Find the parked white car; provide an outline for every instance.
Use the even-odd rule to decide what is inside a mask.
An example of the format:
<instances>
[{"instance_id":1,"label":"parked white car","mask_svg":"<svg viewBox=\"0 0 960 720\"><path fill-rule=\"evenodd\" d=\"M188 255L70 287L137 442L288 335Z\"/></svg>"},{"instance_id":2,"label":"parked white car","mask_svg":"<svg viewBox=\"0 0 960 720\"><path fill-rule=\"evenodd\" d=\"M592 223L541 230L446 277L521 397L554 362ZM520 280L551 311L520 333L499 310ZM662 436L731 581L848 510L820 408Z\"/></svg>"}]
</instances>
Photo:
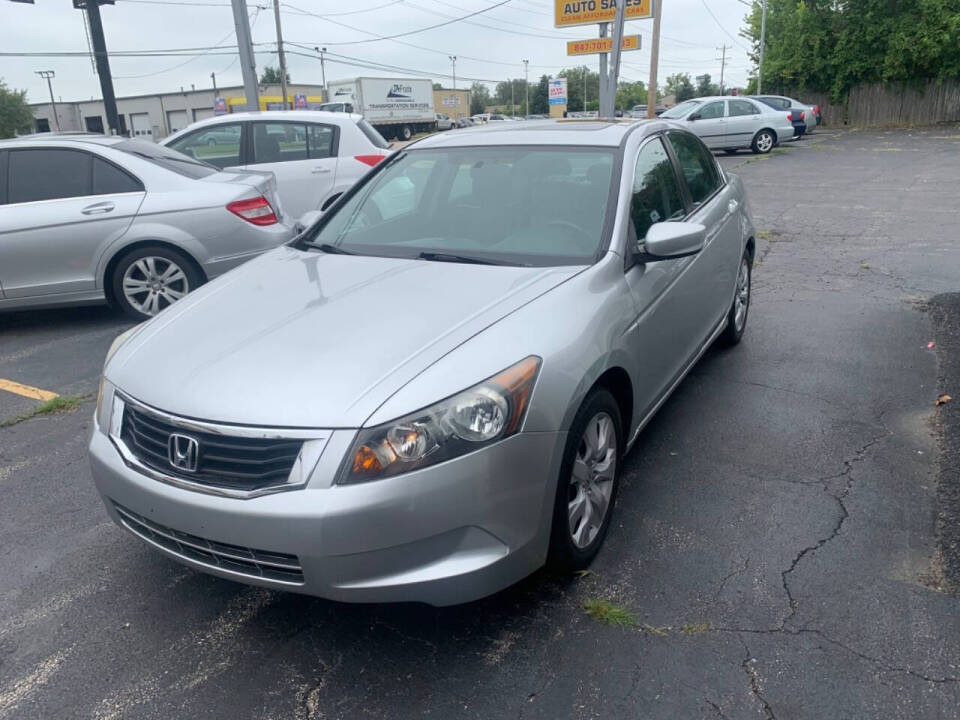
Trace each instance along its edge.
<instances>
[{"instance_id":1,"label":"parked white car","mask_svg":"<svg viewBox=\"0 0 960 720\"><path fill-rule=\"evenodd\" d=\"M234 168L274 172L284 212L291 218L299 218L307 212L326 209L332 202L390 153L388 142L359 115L318 111L268 111L235 113L197 122L163 140L161 144L223 169Z\"/></svg>"},{"instance_id":2,"label":"parked white car","mask_svg":"<svg viewBox=\"0 0 960 720\"><path fill-rule=\"evenodd\" d=\"M778 143L794 140L794 127L788 113L776 110L762 103L747 98L731 96L712 96L692 99L679 104L661 114L659 118L677 121L686 129L700 137L709 148L733 153L740 149L750 149L755 153L763 154L771 151Z\"/></svg>"},{"instance_id":3,"label":"parked white car","mask_svg":"<svg viewBox=\"0 0 960 720\"><path fill-rule=\"evenodd\" d=\"M455 122L448 116L441 113L435 114L437 129L441 131L449 130L455 127Z\"/></svg>"}]
</instances>

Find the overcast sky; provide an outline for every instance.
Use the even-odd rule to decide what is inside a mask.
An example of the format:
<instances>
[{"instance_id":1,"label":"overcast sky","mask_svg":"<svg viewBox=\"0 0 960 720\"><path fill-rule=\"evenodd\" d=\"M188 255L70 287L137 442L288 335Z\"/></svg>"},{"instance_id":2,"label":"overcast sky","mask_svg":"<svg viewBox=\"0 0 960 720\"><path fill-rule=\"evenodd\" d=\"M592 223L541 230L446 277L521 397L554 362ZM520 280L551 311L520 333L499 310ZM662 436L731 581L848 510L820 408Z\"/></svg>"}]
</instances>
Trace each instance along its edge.
<instances>
[{"instance_id":1,"label":"overcast sky","mask_svg":"<svg viewBox=\"0 0 960 720\"><path fill-rule=\"evenodd\" d=\"M522 58L529 59L530 80L584 63L596 70L597 56L567 57L565 40L597 37L596 24L560 30L553 27L553 0L515 0L465 20L393 40L381 40L372 35L394 35L438 24L496 4L496 0L280 0L284 40L308 46L326 46L330 52L365 62L375 62L426 72L446 86L451 86L449 55L457 55L457 87L466 87L473 78L494 81L523 76ZM727 44L726 86L744 85L750 68L746 42L738 34L748 9L740 0L663 0L659 81L676 72L710 73L716 83L720 78L720 46ZM117 0L101 9L109 52L201 48L235 43L230 0ZM236 52L223 49L196 56L193 51L181 57L110 57L117 96L210 87L210 72L215 72L218 86L242 84ZM2 52L88 52L82 11L72 9L71 0L35 0L35 5L0 0L0 27L4 28ZM48 99L46 84L34 71L55 70L54 91L59 101L100 98L99 84L89 57L0 57L0 75L12 88L28 90L28 101L42 102ZM272 0L247 0L258 50L257 68L277 64ZM625 53L621 79L649 80L649 49L652 20L628 21L626 33L642 35L642 50ZM288 54L288 69L294 82L321 84L320 64L316 58ZM327 80L367 75L402 77L411 73L354 67L327 56Z\"/></svg>"}]
</instances>

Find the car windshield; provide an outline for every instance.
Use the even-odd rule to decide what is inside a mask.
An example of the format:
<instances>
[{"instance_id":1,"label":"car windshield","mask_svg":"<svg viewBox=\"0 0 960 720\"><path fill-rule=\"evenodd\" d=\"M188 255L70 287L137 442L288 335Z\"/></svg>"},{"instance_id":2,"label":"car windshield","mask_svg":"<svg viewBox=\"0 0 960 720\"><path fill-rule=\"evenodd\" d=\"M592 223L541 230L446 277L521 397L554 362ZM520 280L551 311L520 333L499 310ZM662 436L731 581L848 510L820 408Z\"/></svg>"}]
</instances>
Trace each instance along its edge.
<instances>
[{"instance_id":1,"label":"car windshield","mask_svg":"<svg viewBox=\"0 0 960 720\"><path fill-rule=\"evenodd\" d=\"M220 171L217 167L190 157L182 153L151 142L134 139L128 139L112 146L113 148L136 156L181 175L195 179L206 177Z\"/></svg>"},{"instance_id":2,"label":"car windshield","mask_svg":"<svg viewBox=\"0 0 960 720\"><path fill-rule=\"evenodd\" d=\"M304 238L306 245L323 246L332 252L452 261L541 266L589 264L602 244L612 190L615 149L549 146L544 148L494 147L415 150L397 156Z\"/></svg>"},{"instance_id":3,"label":"car windshield","mask_svg":"<svg viewBox=\"0 0 960 720\"><path fill-rule=\"evenodd\" d=\"M698 100L691 100L679 104L663 113L658 117L666 119L672 119L681 118L685 116L702 102Z\"/></svg>"}]
</instances>

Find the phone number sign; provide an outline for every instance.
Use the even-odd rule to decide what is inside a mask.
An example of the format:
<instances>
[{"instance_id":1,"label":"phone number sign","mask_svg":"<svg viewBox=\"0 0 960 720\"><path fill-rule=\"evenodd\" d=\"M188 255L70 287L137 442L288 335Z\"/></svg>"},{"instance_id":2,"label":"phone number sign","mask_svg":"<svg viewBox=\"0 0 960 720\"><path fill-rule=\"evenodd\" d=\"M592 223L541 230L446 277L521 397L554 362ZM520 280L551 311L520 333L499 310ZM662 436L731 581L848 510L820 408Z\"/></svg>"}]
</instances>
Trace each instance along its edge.
<instances>
[{"instance_id":1,"label":"phone number sign","mask_svg":"<svg viewBox=\"0 0 960 720\"><path fill-rule=\"evenodd\" d=\"M555 0L555 27L563 27L608 22L614 21L616 10L616 0ZM626 20L651 18L653 8L652 4L653 0L626 0Z\"/></svg>"}]
</instances>

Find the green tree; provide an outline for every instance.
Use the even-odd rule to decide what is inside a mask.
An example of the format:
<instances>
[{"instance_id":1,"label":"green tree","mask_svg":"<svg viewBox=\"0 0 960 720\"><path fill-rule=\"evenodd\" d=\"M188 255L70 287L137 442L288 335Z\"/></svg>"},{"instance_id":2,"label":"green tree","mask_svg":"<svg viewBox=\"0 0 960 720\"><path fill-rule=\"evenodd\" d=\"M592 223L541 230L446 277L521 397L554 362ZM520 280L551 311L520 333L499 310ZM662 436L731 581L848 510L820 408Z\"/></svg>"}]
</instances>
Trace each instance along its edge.
<instances>
[{"instance_id":1,"label":"green tree","mask_svg":"<svg viewBox=\"0 0 960 720\"><path fill-rule=\"evenodd\" d=\"M700 97L718 95L719 93L719 89L717 85L712 83L710 74L703 74L703 75L697 77L699 78L695 91L695 96Z\"/></svg>"},{"instance_id":2,"label":"green tree","mask_svg":"<svg viewBox=\"0 0 960 720\"><path fill-rule=\"evenodd\" d=\"M280 84L281 80L281 75L278 67L266 66L261 75L259 81L261 85L276 84ZM290 84L290 73L287 71L286 78L286 82Z\"/></svg>"},{"instance_id":3,"label":"green tree","mask_svg":"<svg viewBox=\"0 0 960 720\"><path fill-rule=\"evenodd\" d=\"M26 91L10 90L0 77L0 138L9 138L14 136L19 132L31 132L34 122L34 114L26 102Z\"/></svg>"},{"instance_id":4,"label":"green tree","mask_svg":"<svg viewBox=\"0 0 960 720\"><path fill-rule=\"evenodd\" d=\"M677 103L683 102L692 98L695 96L695 90L688 73L677 73L666 78L664 90L667 95L673 94Z\"/></svg>"},{"instance_id":5,"label":"green tree","mask_svg":"<svg viewBox=\"0 0 960 720\"><path fill-rule=\"evenodd\" d=\"M549 76L542 75L537 85L531 89L530 98L530 114L545 114L549 113Z\"/></svg>"},{"instance_id":6,"label":"green tree","mask_svg":"<svg viewBox=\"0 0 960 720\"><path fill-rule=\"evenodd\" d=\"M470 111L472 115L483 113L486 107L492 104L492 98L489 89L482 83L478 82L474 82L471 87L471 94Z\"/></svg>"},{"instance_id":7,"label":"green tree","mask_svg":"<svg viewBox=\"0 0 960 720\"><path fill-rule=\"evenodd\" d=\"M641 104L646 104L648 99L648 93L645 84L641 81L633 82L619 82L617 90L615 104L616 109L625 111L632 109L634 105Z\"/></svg>"}]
</instances>

